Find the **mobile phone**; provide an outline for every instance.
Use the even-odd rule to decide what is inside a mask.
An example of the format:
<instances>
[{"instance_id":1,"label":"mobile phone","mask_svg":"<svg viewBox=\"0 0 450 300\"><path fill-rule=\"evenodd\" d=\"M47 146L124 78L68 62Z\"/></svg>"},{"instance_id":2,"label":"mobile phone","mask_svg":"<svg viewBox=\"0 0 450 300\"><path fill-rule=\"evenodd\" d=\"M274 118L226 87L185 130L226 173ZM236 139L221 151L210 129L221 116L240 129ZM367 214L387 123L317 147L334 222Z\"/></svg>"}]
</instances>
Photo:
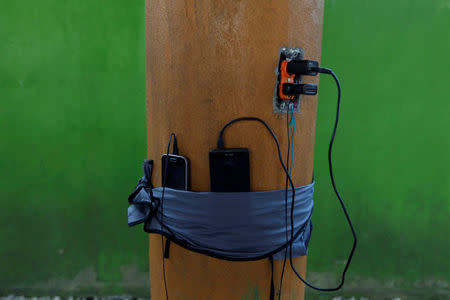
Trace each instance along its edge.
<instances>
[{"instance_id":1,"label":"mobile phone","mask_svg":"<svg viewBox=\"0 0 450 300\"><path fill-rule=\"evenodd\" d=\"M162 186L174 189L183 190L188 190L189 186L188 177L189 163L187 158L183 156L176 155L170 154L164 154L161 158L161 176ZM167 166L167 172L165 171Z\"/></svg>"},{"instance_id":2,"label":"mobile phone","mask_svg":"<svg viewBox=\"0 0 450 300\"><path fill-rule=\"evenodd\" d=\"M246 148L231 148L229 149L221 149L211 150L209 154L210 166L210 183L212 192L250 192L250 177L249 154L249 150Z\"/></svg>"}]
</instances>

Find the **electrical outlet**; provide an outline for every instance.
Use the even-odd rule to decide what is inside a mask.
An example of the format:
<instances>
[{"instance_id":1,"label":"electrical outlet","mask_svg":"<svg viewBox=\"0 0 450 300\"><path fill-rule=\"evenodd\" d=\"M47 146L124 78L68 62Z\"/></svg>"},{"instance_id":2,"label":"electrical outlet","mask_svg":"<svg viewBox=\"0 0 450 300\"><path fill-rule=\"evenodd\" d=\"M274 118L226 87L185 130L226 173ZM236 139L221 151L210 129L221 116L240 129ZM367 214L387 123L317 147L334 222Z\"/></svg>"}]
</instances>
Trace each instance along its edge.
<instances>
[{"instance_id":1,"label":"electrical outlet","mask_svg":"<svg viewBox=\"0 0 450 300\"><path fill-rule=\"evenodd\" d=\"M284 94L282 87L284 83L301 83L301 76L297 75L293 75L289 74L286 70L287 62L291 60L302 60L304 57L304 50L301 48L296 48L282 47L279 52L279 58L277 66L275 71L276 77L276 83L274 91L273 102L273 108L275 113L285 113L291 110L293 106L295 112L300 112L300 101L301 97L300 95L292 96Z\"/></svg>"}]
</instances>

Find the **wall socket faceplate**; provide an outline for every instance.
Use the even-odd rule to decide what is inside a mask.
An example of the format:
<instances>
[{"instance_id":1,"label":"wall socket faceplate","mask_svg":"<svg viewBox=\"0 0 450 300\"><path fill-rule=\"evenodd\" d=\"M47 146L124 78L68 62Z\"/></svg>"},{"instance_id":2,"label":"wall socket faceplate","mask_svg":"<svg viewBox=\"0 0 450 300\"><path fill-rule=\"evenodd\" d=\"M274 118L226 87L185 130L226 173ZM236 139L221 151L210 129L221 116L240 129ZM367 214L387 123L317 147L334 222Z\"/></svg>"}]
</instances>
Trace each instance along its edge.
<instances>
[{"instance_id":1,"label":"wall socket faceplate","mask_svg":"<svg viewBox=\"0 0 450 300\"><path fill-rule=\"evenodd\" d=\"M300 112L300 104L301 96L299 95L292 98L294 99L284 99L280 98L280 85L282 77L281 70L281 65L283 61L298 60L302 60L304 57L304 50L301 48L296 48L282 47L279 52L279 58L277 66L275 70L276 80L276 84L274 89L273 102L273 106L274 112L279 114L284 113L292 110L292 105L294 108L294 112ZM301 76L295 76L294 83L301 83Z\"/></svg>"}]
</instances>

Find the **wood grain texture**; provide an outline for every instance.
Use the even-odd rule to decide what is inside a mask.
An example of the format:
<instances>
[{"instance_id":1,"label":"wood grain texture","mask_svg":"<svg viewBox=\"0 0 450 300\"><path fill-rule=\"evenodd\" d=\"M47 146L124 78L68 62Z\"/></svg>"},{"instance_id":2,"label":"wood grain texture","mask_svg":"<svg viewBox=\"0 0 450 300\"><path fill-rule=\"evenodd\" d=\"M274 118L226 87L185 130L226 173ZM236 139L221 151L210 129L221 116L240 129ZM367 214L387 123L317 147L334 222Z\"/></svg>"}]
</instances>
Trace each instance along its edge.
<instances>
[{"instance_id":1,"label":"wood grain texture","mask_svg":"<svg viewBox=\"0 0 450 300\"><path fill-rule=\"evenodd\" d=\"M275 70L279 48L283 46L304 48L307 58L320 60L323 10L323 0L242 0L238 1L210 0L146 0L147 111L148 157L155 160L154 184L160 185L160 157L165 152L170 132L176 133L181 154L190 158L191 186L194 191L209 191L209 172L208 151L216 147L218 132L227 121L242 116L256 116L265 120L274 130L280 142L283 153L287 151L286 115L274 115L272 108L272 97L275 81ZM211 258L172 245L170 259L166 260L166 275L170 299L253 299L252 290L256 290L260 299L269 299L270 265L267 260L252 262L229 262ZM225 134L226 147L249 147L251 154L251 186L254 191L284 188L285 176L277 158L275 145L271 137L259 123L245 122L232 125ZM294 160L293 179L297 186L310 183L312 176L317 97L308 96L302 98L301 113L296 114L295 156ZM153 300L165 299L162 272L161 237L150 235L150 253L151 295ZM303 287L288 267L282 293L288 299L303 299ZM299 270L306 273L306 257L295 259ZM278 285L281 262L276 262L276 285ZM318 78L312 78L309 82L317 82Z\"/></svg>"}]
</instances>

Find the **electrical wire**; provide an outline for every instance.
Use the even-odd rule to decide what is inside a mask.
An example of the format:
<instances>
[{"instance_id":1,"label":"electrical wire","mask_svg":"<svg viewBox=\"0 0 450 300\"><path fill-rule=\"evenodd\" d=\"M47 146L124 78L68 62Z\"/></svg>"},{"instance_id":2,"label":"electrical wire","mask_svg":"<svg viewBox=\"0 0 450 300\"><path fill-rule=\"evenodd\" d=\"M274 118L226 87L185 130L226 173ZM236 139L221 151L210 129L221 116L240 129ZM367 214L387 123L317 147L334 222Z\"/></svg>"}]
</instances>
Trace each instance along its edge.
<instances>
[{"instance_id":1,"label":"electrical wire","mask_svg":"<svg viewBox=\"0 0 450 300\"><path fill-rule=\"evenodd\" d=\"M335 193L338 199L352 233L353 239L353 244L345 266L342 275L340 284L336 287L332 288L320 288L313 285L308 282L299 274L294 265L292 256L293 252L292 246L294 241L294 218L295 196L295 188L291 177L291 173L293 166L293 156L289 168L284 163L281 152L279 141L271 128L264 120L256 117L243 117L232 120L224 125L220 132L217 144L219 149L224 149L224 144L223 135L226 128L234 123L242 121L256 121L260 123L265 127L272 137L276 145L279 162L283 169L292 192L292 196L290 212L290 238L288 246L289 248L289 260L291 268L295 274L304 284L313 289L327 292L340 290L344 283L346 273L351 262L357 245L357 236L350 218L344 203L337 189L334 178L332 164L332 149L337 129L339 119L341 95L341 89L339 80L332 70L323 68L317 68L317 72L328 74L332 76L336 83L338 91L336 116L328 150L328 158L330 179ZM163 260L164 283L166 294L166 300L168 300L167 283L166 284L164 258ZM292 122L293 120L292 141L292 148L294 144L293 139L295 132L295 117L293 111ZM163 203L165 187L163 184L161 200L161 213L163 218ZM171 134L167 150L167 155L169 154L171 141L174 134ZM286 186L285 201L286 208L287 208L288 186ZM164 177L165 178L167 174L167 160ZM280 285L280 295L281 293L281 283ZM292 149L291 155L294 154ZM163 248L163 239L161 239L162 243ZM161 220L162 225L164 220ZM287 162L289 157L288 155Z\"/></svg>"},{"instance_id":2,"label":"electrical wire","mask_svg":"<svg viewBox=\"0 0 450 300\"><path fill-rule=\"evenodd\" d=\"M224 126L220 132L218 142L218 148L223 149L224 145L223 137L224 131L227 127L236 122L243 121L257 121L263 124L272 136L277 146L278 157L281 165L288 179L292 192L292 197L290 215L291 237L289 243L289 260L291 268L295 274L304 284L313 289L326 292L337 291L342 287L345 281L345 276L354 254L357 243L357 236L345 205L339 193L335 183L332 165L332 149L334 142L338 124L340 111L341 93L341 88L339 80L332 70L324 68L317 68L318 72L331 75L335 81L338 91L336 116L328 150L328 159L330 179L335 193L338 199L352 233L353 239L352 249L349 254L346 264L342 273L340 284L336 287L330 288L322 288L314 286L308 282L299 274L294 265L292 255L293 255L293 251L292 247L294 239L294 218L295 196L295 188L289 171L283 161L279 143L272 129L268 126L266 122L256 117L244 117L235 119L230 121Z\"/></svg>"},{"instance_id":3,"label":"electrical wire","mask_svg":"<svg viewBox=\"0 0 450 300\"><path fill-rule=\"evenodd\" d=\"M263 120L259 118L255 117L243 117L235 119L234 119L225 124L221 131L220 130L218 141L218 148L220 149L224 149L224 143L223 138L224 130L229 126L234 123L242 121L256 121L264 125L264 126L270 134L272 137L276 145L277 149L278 158L282 167L284 172L288 175L289 184L293 187L293 183L286 166L284 163L281 151L279 142L275 134L269 125ZM292 198L294 199L295 197L295 191L294 189Z\"/></svg>"},{"instance_id":4,"label":"electrical wire","mask_svg":"<svg viewBox=\"0 0 450 300\"><path fill-rule=\"evenodd\" d=\"M292 171L294 162L294 143L296 126L295 119L295 113L294 108L292 105L291 112L292 113L291 116L290 127L292 127L291 140L291 148L292 146L291 153L291 164L289 170L289 174L292 175Z\"/></svg>"},{"instance_id":5,"label":"electrical wire","mask_svg":"<svg viewBox=\"0 0 450 300\"><path fill-rule=\"evenodd\" d=\"M167 175L168 163L168 156L170 151L170 147L172 142L172 139L174 139L174 151L178 152L178 149L176 141L176 137L174 133L171 133L167 147L165 164L164 169L164 176L162 182L162 190L160 203L161 211L161 230L164 223L164 205L163 207L164 200L164 196L165 192ZM165 268L164 247L164 238L161 234L161 245L162 253L163 279L165 291L166 299L167 300L169 299L167 285L166 275Z\"/></svg>"},{"instance_id":6,"label":"electrical wire","mask_svg":"<svg viewBox=\"0 0 450 300\"><path fill-rule=\"evenodd\" d=\"M287 144L287 152L286 165L289 165L290 152L291 146L290 147L291 141L291 137L292 139L291 163L290 167L289 175L291 175L293 163L294 140L294 136L295 128L293 129L292 136L290 128L293 124L293 119L295 125L294 107L292 104L291 109L291 119L289 122L289 108L286 112L286 119L287 139L288 143ZM288 179L286 175L285 190L285 224L286 228L285 232L286 236L286 242L287 246L286 246L284 254L282 270L281 272L278 296L278 300L282 299L281 298L282 288L285 271L286 264L288 251L288 242L289 240L287 228L288 228L288 211L287 207L288 207L287 203L288 199Z\"/></svg>"},{"instance_id":7,"label":"electrical wire","mask_svg":"<svg viewBox=\"0 0 450 300\"><path fill-rule=\"evenodd\" d=\"M343 211L348 224L352 232L353 240L352 248L349 254L346 264L342 273L341 282L337 287L331 288L321 288L314 286L308 282L304 279L302 277L295 268L292 257L292 245L293 241L292 237L294 204L292 201L291 208L291 234L290 251L289 255L290 265L292 269L298 278L307 286L316 290L329 292L339 290L343 285L345 280L345 276L349 266L352 260L356 247L357 243L357 236L345 205L337 189L334 178L332 164L332 149L337 129L339 119L341 96L341 88L339 80L335 74L331 69L321 68L317 68L318 72L331 75L335 81L338 90L337 103L336 116L328 150L328 156L329 172L332 185L335 193L338 199ZM291 185L292 189L294 192L294 187L295 186ZM292 180L289 181L292 185Z\"/></svg>"}]
</instances>

